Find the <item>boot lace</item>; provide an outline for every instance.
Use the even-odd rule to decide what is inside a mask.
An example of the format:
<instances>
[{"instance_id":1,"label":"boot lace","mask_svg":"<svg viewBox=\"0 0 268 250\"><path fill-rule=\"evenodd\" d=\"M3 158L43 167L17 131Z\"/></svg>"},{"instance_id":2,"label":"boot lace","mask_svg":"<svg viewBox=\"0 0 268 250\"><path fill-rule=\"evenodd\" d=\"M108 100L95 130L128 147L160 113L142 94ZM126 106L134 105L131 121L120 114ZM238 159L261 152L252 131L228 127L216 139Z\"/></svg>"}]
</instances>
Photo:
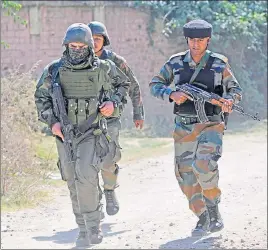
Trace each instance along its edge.
<instances>
[{"instance_id":1,"label":"boot lace","mask_svg":"<svg viewBox=\"0 0 268 250\"><path fill-rule=\"evenodd\" d=\"M106 197L107 204L108 203L113 205L114 203L114 192L109 190L107 190L105 191Z\"/></svg>"},{"instance_id":2,"label":"boot lace","mask_svg":"<svg viewBox=\"0 0 268 250\"><path fill-rule=\"evenodd\" d=\"M219 220L218 215L217 207L215 206L211 206L213 207L208 207L209 214L210 220L210 221L214 222L212 221L217 221Z\"/></svg>"},{"instance_id":3,"label":"boot lace","mask_svg":"<svg viewBox=\"0 0 268 250\"><path fill-rule=\"evenodd\" d=\"M201 214L197 223L196 227L201 227L205 225L207 220L207 212L205 212Z\"/></svg>"}]
</instances>

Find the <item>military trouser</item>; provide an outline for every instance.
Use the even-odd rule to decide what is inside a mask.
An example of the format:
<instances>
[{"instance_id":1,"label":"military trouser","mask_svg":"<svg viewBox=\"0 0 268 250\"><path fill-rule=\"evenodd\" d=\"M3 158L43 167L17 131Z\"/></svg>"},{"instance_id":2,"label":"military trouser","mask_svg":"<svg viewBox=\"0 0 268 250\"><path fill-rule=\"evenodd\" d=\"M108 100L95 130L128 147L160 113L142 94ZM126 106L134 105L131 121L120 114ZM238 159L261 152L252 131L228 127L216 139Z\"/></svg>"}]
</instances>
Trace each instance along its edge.
<instances>
[{"instance_id":1,"label":"military trouser","mask_svg":"<svg viewBox=\"0 0 268 250\"><path fill-rule=\"evenodd\" d=\"M218 187L219 174L217 162L221 156L222 152L222 139L224 128L224 122L209 122L205 124L201 124L199 123L186 125L180 122L176 122L174 134L175 162L175 174L182 191L186 196L189 202L189 208L198 216L202 214L206 209L206 206L212 206L219 203L220 199L221 191Z\"/></svg>"},{"instance_id":2,"label":"military trouser","mask_svg":"<svg viewBox=\"0 0 268 250\"><path fill-rule=\"evenodd\" d=\"M68 163L63 145L63 143L57 137L56 141L59 157L59 161L62 178L67 181L68 188L69 188L73 211L78 225L81 232L86 231L86 228L90 228L94 226L98 226L100 223L101 209L99 189L99 183L98 174L100 170L100 164L103 157L108 154L108 145L107 140L103 134L99 136L94 136L90 130L78 138L75 142L77 146L76 150L77 160L73 163Z\"/></svg>"},{"instance_id":3,"label":"military trouser","mask_svg":"<svg viewBox=\"0 0 268 250\"><path fill-rule=\"evenodd\" d=\"M104 185L103 186L105 190L114 190L118 185L117 180L119 169L118 165L116 164L121 158L121 148L119 144L119 132L121 127L120 120L118 119L113 119L113 121L109 122L108 120L108 133L111 138L112 142L110 143L110 147L108 155L105 158L101 165L101 173L103 180Z\"/></svg>"}]
</instances>

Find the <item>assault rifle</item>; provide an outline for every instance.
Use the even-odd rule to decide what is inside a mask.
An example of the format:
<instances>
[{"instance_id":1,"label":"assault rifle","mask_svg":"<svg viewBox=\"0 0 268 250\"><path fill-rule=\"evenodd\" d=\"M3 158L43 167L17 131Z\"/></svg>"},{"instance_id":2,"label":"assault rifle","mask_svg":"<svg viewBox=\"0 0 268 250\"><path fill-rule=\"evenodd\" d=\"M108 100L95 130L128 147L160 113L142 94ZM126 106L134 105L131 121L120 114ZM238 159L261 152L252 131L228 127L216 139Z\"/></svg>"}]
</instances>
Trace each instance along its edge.
<instances>
[{"instance_id":1,"label":"assault rifle","mask_svg":"<svg viewBox=\"0 0 268 250\"><path fill-rule=\"evenodd\" d=\"M58 82L53 82L52 87L52 92L53 108L57 118L59 119L61 127L61 130L64 137L64 141L63 142L65 151L67 156L68 162L73 162L76 160L75 147L73 141L75 136L75 132L73 124L71 122L68 117L66 110L65 102L62 93L61 87Z\"/></svg>"},{"instance_id":2,"label":"assault rifle","mask_svg":"<svg viewBox=\"0 0 268 250\"><path fill-rule=\"evenodd\" d=\"M194 103L198 118L201 123L204 123L209 121L208 117L206 115L204 106L206 101L207 102L221 107L224 103L225 99L218 95L214 93L210 93L203 90L194 86L194 85L186 83L186 84L176 86L176 91L179 91L184 93L189 96ZM249 116L255 120L261 121L260 120L257 113L254 115L247 113L245 113L243 107L233 104L231 109L245 116Z\"/></svg>"}]
</instances>

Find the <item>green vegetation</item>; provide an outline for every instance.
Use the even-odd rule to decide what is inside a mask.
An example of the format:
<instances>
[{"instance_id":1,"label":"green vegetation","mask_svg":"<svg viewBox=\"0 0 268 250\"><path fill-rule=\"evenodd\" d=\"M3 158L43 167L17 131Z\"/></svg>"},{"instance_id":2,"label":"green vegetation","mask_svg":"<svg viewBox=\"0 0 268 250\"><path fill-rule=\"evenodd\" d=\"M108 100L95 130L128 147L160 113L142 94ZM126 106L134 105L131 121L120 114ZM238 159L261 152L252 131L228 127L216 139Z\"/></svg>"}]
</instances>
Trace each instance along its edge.
<instances>
[{"instance_id":1,"label":"green vegetation","mask_svg":"<svg viewBox=\"0 0 268 250\"><path fill-rule=\"evenodd\" d=\"M260 111L260 115L265 119L267 116L267 1L228 1L134 1L134 6L139 9L148 9L154 18L162 18L165 26L163 32L167 38L176 41L176 37L183 36L182 31L182 26L187 22L194 19L203 19L209 22L213 25L213 37L210 45L210 49L216 52L221 53L227 56L234 72L244 91L244 96L241 105L251 112ZM239 120L244 119L236 115L235 119ZM149 28L150 31L154 32L153 26ZM149 25L154 25L154 22L150 21Z\"/></svg>"},{"instance_id":2,"label":"green vegetation","mask_svg":"<svg viewBox=\"0 0 268 250\"><path fill-rule=\"evenodd\" d=\"M18 22L25 26L27 25L27 21L21 18L18 14L18 13L22 7L22 5L16 2L12 1L2 0L1 3L1 5L3 12L4 15L7 15L13 18L14 22ZM5 47L3 48L7 48L10 46L6 42L1 40L1 45Z\"/></svg>"}]
</instances>

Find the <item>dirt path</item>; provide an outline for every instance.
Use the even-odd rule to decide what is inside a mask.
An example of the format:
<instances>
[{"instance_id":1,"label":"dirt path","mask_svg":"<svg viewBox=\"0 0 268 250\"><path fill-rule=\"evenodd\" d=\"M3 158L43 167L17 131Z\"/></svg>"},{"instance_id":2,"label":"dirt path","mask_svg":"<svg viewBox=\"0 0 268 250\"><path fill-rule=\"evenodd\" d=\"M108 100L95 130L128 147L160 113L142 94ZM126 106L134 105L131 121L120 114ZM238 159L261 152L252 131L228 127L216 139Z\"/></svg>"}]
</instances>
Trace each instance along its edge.
<instances>
[{"instance_id":1,"label":"dirt path","mask_svg":"<svg viewBox=\"0 0 268 250\"><path fill-rule=\"evenodd\" d=\"M131 164L122 164L120 175L120 186L117 191L121 207L119 213L114 216L107 216L103 222L102 227L105 237L103 243L94 247L99 249L116 248L138 249L151 248L156 249L160 248L181 249L206 249L210 248L217 249L243 249L247 248L254 249L267 249L267 142L266 135L255 135L245 134L244 136L237 135L233 137L226 135L223 147L224 153L220 163L220 185L223 194L220 208L225 224L224 230L199 239L190 237L191 230L196 223L196 219L190 211L186 200L179 188L173 173L173 152L167 155L138 161ZM75 239L78 231L71 210L71 206L67 188L59 188L55 194L56 202L45 204L35 209L30 209L12 213L2 213L2 220L1 235L2 249L68 249L73 248Z\"/></svg>"}]
</instances>

